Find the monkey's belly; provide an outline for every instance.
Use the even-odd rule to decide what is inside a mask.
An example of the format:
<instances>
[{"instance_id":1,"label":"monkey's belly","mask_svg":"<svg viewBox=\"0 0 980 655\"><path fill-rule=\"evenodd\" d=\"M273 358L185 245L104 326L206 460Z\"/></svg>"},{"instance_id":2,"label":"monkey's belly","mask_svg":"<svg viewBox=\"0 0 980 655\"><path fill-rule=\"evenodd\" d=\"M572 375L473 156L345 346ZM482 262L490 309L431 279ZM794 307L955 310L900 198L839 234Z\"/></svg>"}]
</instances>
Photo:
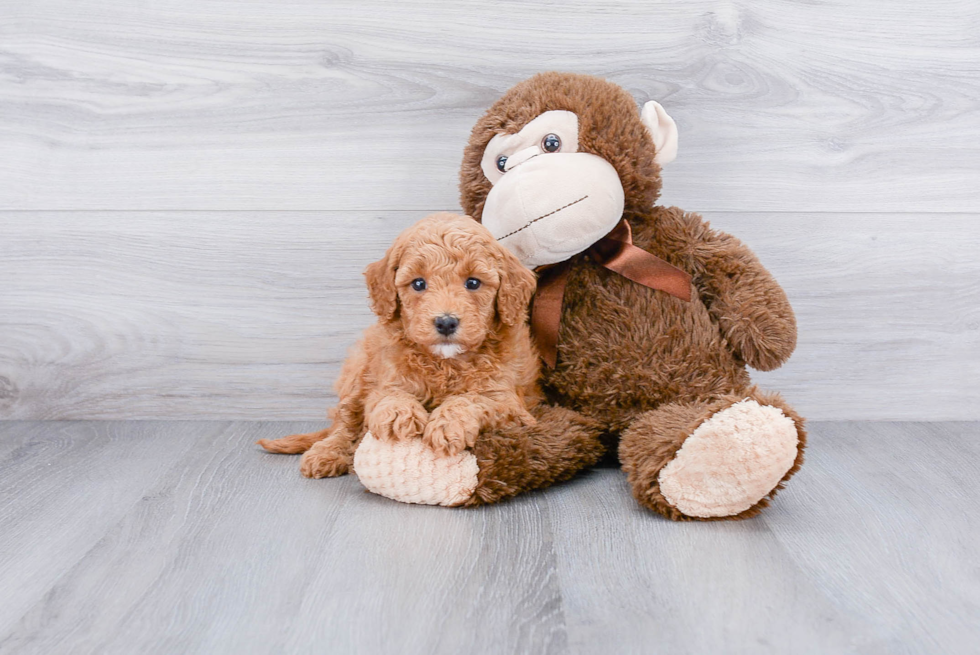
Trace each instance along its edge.
<instances>
[{"instance_id":1,"label":"monkey's belly","mask_svg":"<svg viewBox=\"0 0 980 655\"><path fill-rule=\"evenodd\" d=\"M544 387L552 400L614 426L627 416L652 409L665 402L685 401L712 396L748 386L749 378L744 366L735 356L702 302L697 298L687 302L620 278L613 278L600 272L586 271L583 279L566 296L559 336L558 366L553 370L544 369Z\"/></svg>"}]
</instances>

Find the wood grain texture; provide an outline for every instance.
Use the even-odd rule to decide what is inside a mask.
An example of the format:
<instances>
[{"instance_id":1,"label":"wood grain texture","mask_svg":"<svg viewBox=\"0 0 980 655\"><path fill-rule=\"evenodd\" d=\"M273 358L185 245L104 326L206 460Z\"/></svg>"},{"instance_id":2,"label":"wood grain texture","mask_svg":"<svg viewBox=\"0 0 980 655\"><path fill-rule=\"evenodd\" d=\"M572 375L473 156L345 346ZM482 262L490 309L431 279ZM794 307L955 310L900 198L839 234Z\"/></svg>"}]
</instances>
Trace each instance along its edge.
<instances>
[{"instance_id":1,"label":"wood grain texture","mask_svg":"<svg viewBox=\"0 0 980 655\"><path fill-rule=\"evenodd\" d=\"M603 482L579 481L546 494L554 517L560 579L575 581L562 589L570 645L578 652L593 652L597 643L617 643L616 652L833 653L880 653L969 652L975 648L975 609L980 599L979 560L971 538L978 515L980 452L975 441L980 428L976 423L945 424L861 423L812 423L806 465L760 518L739 523L675 524L655 521L632 501L623 475L609 470L592 473Z\"/></svg>"},{"instance_id":2,"label":"wood grain texture","mask_svg":"<svg viewBox=\"0 0 980 655\"><path fill-rule=\"evenodd\" d=\"M980 4L967 0L932 3L831 0L827 2L697 0L545 3L429 2L291 0L141 3L118 0L10 0L0 5L0 209L203 209L432 210L457 206L456 172L470 127L486 107L512 84L538 71L554 69L600 74L626 86L639 100L660 99L680 124L680 157L667 171L665 202L700 211L980 211L980 100Z\"/></svg>"},{"instance_id":3,"label":"wood grain texture","mask_svg":"<svg viewBox=\"0 0 980 655\"><path fill-rule=\"evenodd\" d=\"M219 425L200 425L191 433L155 424L45 423L18 423L0 422L0 578L2 582L0 621L0 634L7 634L14 621L40 600L55 582L104 537L107 530L140 503L146 492L197 440L209 441L215 438Z\"/></svg>"},{"instance_id":4,"label":"wood grain texture","mask_svg":"<svg viewBox=\"0 0 980 655\"><path fill-rule=\"evenodd\" d=\"M361 272L368 263L380 257L398 232L423 214L406 212L385 220L374 214L321 213L110 213L4 214L0 222L8 252L0 271L0 336L0 418L270 418L323 418L334 377L348 348L372 319Z\"/></svg>"},{"instance_id":5,"label":"wood grain texture","mask_svg":"<svg viewBox=\"0 0 980 655\"><path fill-rule=\"evenodd\" d=\"M779 390L806 415L819 420L972 420L980 417L980 282L980 223L974 215L926 214L922 215L822 214L746 216L735 214L710 214L711 225L735 235L750 245L787 291L798 318L799 336L798 348L787 364L773 373L752 373L762 387Z\"/></svg>"},{"instance_id":6,"label":"wood grain texture","mask_svg":"<svg viewBox=\"0 0 980 655\"><path fill-rule=\"evenodd\" d=\"M560 576L574 581L562 588L571 652L595 652L596 644L616 644L616 653L643 655L647 653L846 653L854 635L862 635L861 614L849 615L839 610L801 570L761 522L672 524L654 519L633 501L624 475L615 470L592 471L587 478L546 495L554 517ZM806 510L789 519L777 504L771 509L792 525L806 516Z\"/></svg>"},{"instance_id":7,"label":"wood grain texture","mask_svg":"<svg viewBox=\"0 0 980 655\"><path fill-rule=\"evenodd\" d=\"M422 212L162 212L0 213L0 230L6 250L0 270L0 419L162 418L315 419L323 417L339 365L362 329L375 320L368 309L361 271L381 254L399 231L422 216ZM779 372L754 376L764 387L779 390L805 415L814 419L977 419L980 412L980 259L980 223L976 215L708 214L714 226L737 235L750 245L786 288L800 320L800 342L795 356Z\"/></svg>"},{"instance_id":8,"label":"wood grain texture","mask_svg":"<svg viewBox=\"0 0 980 655\"><path fill-rule=\"evenodd\" d=\"M54 652L70 643L73 652L128 653L138 646L147 652L182 653L282 652L281 644L288 636L288 623L309 583L308 568L316 560L340 510L359 489L354 477L342 481L332 494L302 483L293 459L265 457L253 446L256 439L293 427L301 430L312 426L270 426L262 424L220 424L208 434L209 424L174 422L147 439L165 441L176 433L198 434L197 447L178 460L166 476L152 486L126 516L110 527L102 540L22 617L18 625L0 645L0 650L15 652ZM125 435L127 423L106 423L111 430ZM113 599L104 606L91 604L92 598Z\"/></svg>"},{"instance_id":9,"label":"wood grain texture","mask_svg":"<svg viewBox=\"0 0 980 655\"><path fill-rule=\"evenodd\" d=\"M0 653L249 653L286 652L417 653L898 653L973 653L980 633L974 614L980 600L980 563L975 548L980 498L980 423L813 423L807 464L762 517L738 523L676 524L643 510L633 502L620 470L595 469L566 484L495 506L465 510L402 505L364 492L355 477L314 481L299 476L297 458L263 453L253 440L314 427L309 423L117 422L22 423L0 423L0 444L18 446L0 454L0 547L5 583L0 598ZM93 483L119 493L93 494Z\"/></svg>"},{"instance_id":10,"label":"wood grain texture","mask_svg":"<svg viewBox=\"0 0 980 655\"><path fill-rule=\"evenodd\" d=\"M477 512L462 511L447 514L434 507L401 505L364 492L354 481L353 494L336 523L325 555L307 562L308 590L295 614L283 652L303 652L310 643L331 644L336 652L477 653L567 653L564 615L547 508L540 497L528 496L514 503ZM290 458L289 473L295 475L296 458ZM362 590L351 597L349 590Z\"/></svg>"},{"instance_id":11,"label":"wood grain texture","mask_svg":"<svg viewBox=\"0 0 980 655\"><path fill-rule=\"evenodd\" d=\"M980 558L972 531L980 522L980 425L975 423L925 424L828 423L816 425L800 485L793 481L779 509L783 515L806 513L809 520L792 527L775 515L765 515L763 522L805 574L846 615L863 617L865 636L854 642L860 652L878 651L885 653L962 652L977 646L964 640L977 629L977 609L980 605ZM935 590L935 595L921 593L924 586ZM923 544L921 535L929 535L929 546Z\"/></svg>"}]
</instances>

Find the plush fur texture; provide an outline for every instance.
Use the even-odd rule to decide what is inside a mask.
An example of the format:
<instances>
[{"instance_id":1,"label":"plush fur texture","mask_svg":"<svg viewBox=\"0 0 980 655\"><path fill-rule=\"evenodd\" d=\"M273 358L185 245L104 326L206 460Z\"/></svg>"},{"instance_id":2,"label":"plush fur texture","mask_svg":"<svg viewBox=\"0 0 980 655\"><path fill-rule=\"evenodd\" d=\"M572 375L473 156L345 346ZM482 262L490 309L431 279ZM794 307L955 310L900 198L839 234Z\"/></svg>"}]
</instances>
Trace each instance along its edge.
<instances>
[{"instance_id":1,"label":"plush fur texture","mask_svg":"<svg viewBox=\"0 0 980 655\"><path fill-rule=\"evenodd\" d=\"M368 432L363 437L354 454L353 466L358 479L365 488L374 493L402 502L417 504L455 506L465 503L473 496L477 486L479 469L476 456L468 449L451 456L440 455L425 445L421 439L409 439L393 442L382 442Z\"/></svg>"},{"instance_id":2,"label":"plush fur texture","mask_svg":"<svg viewBox=\"0 0 980 655\"><path fill-rule=\"evenodd\" d=\"M474 450L479 467L478 484L474 495L465 505L472 506L493 503L528 490L544 487L570 478L580 470L596 463L607 450L600 439L601 426L594 420L565 408L542 404L530 409L536 424L526 427L514 425L500 427L478 441Z\"/></svg>"},{"instance_id":3,"label":"plush fur texture","mask_svg":"<svg viewBox=\"0 0 980 655\"><path fill-rule=\"evenodd\" d=\"M540 406L539 361L526 324L528 303L535 287L535 278L481 226L466 217L439 213L425 219L401 234L383 258L365 271L372 307L380 319L351 351L336 384L339 404L328 412L334 423L324 431L258 442L269 451L283 453L305 452L300 464L303 475L314 478L342 475L350 470L358 444L367 432L380 441L399 442L420 438L423 446L450 459L471 448L481 466L479 481L487 490L478 490L468 504L479 504L553 481L595 461L602 449L582 448L567 456L562 445L580 438L592 422L568 416L565 410ZM520 469L519 488L496 484L494 474L508 467ZM437 332L435 320L447 314L458 318L458 330L448 338ZM553 451L554 461L542 471L533 463L541 449ZM527 437L542 429L554 435L552 441L531 444ZM478 289L467 289L464 282L471 277L482 281ZM411 283L423 279L427 287L420 292ZM417 499L431 500L428 490L419 490ZM429 476L441 485L446 477Z\"/></svg>"},{"instance_id":4,"label":"plush fur texture","mask_svg":"<svg viewBox=\"0 0 980 655\"><path fill-rule=\"evenodd\" d=\"M297 435L261 444L272 452L295 452L309 447L301 465L304 476L319 477L344 474L349 469L356 445L368 429L377 439L395 441L419 437L438 454L453 455L473 446L480 431L513 422L533 424L529 409L539 402L537 357L526 326L527 304L534 290L535 278L483 228L455 214L435 214L419 222L400 235L382 260L370 265L365 272L369 294L379 321L367 330L346 361L336 384L339 404L329 412L334 424L327 430L311 435ZM446 337L437 330L436 319L447 314L459 320L456 332ZM465 282L474 277L481 283L478 289L466 289ZM414 280L424 280L425 289L413 289Z\"/></svg>"},{"instance_id":5,"label":"plush fur texture","mask_svg":"<svg viewBox=\"0 0 980 655\"><path fill-rule=\"evenodd\" d=\"M774 370L789 358L796 345L796 320L785 293L748 248L732 236L712 229L699 215L654 204L661 188L660 168L654 161L655 147L642 123L635 100L624 89L595 77L547 72L522 82L505 94L476 124L464 153L460 176L461 202L464 210L479 221L490 185L479 165L486 145L497 133L514 133L539 114L552 110L571 110L579 116L579 151L601 156L616 168L625 191L625 217L632 229L635 244L693 275L693 302L686 302L633 282L594 263L584 252L571 258L559 334L557 367L544 373L543 388L549 400L590 421L603 433L623 436L618 451L638 502L672 519L707 518L685 515L661 495L658 476L701 423L748 397L780 409L795 424L797 452L792 464L775 487L750 507L725 518L742 518L756 514L801 464L805 439L802 419L777 396L766 396L752 388L746 365L762 370ZM499 484L521 486L522 470L496 476ZM544 443L559 435L542 435L540 421L535 439ZM582 452L594 453L595 441L584 440Z\"/></svg>"},{"instance_id":6,"label":"plush fur texture","mask_svg":"<svg viewBox=\"0 0 980 655\"><path fill-rule=\"evenodd\" d=\"M658 478L661 493L668 503L685 514L702 518L732 516L747 510L768 494L796 462L798 438L794 422L778 408L770 405L761 405L751 397L717 412L696 427L667 465L661 469Z\"/></svg>"},{"instance_id":7,"label":"plush fur texture","mask_svg":"<svg viewBox=\"0 0 980 655\"><path fill-rule=\"evenodd\" d=\"M700 401L685 403L668 403L639 417L622 435L619 447L619 454L636 499L640 504L675 520L717 520L749 518L756 515L767 506L774 495L802 465L805 436L802 419L778 394L761 392L754 386L741 393L731 393ZM777 408L796 425L798 439L795 458L777 485L756 504L734 515L711 517L686 515L667 501L660 490L660 473L670 463L687 440L707 421L746 399L754 400L764 407Z\"/></svg>"}]
</instances>

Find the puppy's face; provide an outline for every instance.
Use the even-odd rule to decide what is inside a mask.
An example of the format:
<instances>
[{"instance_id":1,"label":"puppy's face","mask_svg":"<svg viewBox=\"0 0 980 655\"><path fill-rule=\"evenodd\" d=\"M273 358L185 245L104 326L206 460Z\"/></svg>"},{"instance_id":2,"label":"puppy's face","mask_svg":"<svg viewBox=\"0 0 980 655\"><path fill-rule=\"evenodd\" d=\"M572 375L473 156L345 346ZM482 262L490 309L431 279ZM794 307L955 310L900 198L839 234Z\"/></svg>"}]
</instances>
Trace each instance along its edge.
<instances>
[{"instance_id":1,"label":"puppy's face","mask_svg":"<svg viewBox=\"0 0 980 655\"><path fill-rule=\"evenodd\" d=\"M495 301L500 282L500 275L484 249L472 250L449 235L445 244L421 243L408 248L395 276L395 282L401 308L403 330L406 337L440 355L448 357L478 348L492 327L495 313Z\"/></svg>"},{"instance_id":2,"label":"puppy's face","mask_svg":"<svg viewBox=\"0 0 980 655\"><path fill-rule=\"evenodd\" d=\"M496 242L485 228L471 219L451 214L437 214L424 219L401 235L383 259L368 267L366 274L375 310L383 320L398 324L405 337L440 357L451 357L478 349L493 329L525 320L527 305L535 287L534 275L522 266L514 256Z\"/></svg>"}]
</instances>

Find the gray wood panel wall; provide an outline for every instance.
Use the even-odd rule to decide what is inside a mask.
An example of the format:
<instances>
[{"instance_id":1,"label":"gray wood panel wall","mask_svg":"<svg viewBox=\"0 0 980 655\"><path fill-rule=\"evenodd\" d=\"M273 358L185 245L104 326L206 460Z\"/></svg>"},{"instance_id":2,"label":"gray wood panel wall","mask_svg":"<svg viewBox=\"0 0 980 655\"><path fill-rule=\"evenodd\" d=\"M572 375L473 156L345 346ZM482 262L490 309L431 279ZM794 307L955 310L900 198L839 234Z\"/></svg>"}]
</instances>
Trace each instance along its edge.
<instances>
[{"instance_id":1,"label":"gray wood panel wall","mask_svg":"<svg viewBox=\"0 0 980 655\"><path fill-rule=\"evenodd\" d=\"M659 99L680 125L680 155L665 173L664 202L697 211L750 244L786 287L800 318L800 348L785 368L756 378L816 419L978 419L980 414L980 7L977 2L726 2L711 0L555 3L292 1L131 3L124 0L8 0L0 4L0 418L319 418L330 400L330 386L347 347L371 320L360 274L401 229L432 210L457 209L456 172L470 126L507 87L538 71L554 69L600 74L626 86L639 101Z\"/></svg>"}]
</instances>

